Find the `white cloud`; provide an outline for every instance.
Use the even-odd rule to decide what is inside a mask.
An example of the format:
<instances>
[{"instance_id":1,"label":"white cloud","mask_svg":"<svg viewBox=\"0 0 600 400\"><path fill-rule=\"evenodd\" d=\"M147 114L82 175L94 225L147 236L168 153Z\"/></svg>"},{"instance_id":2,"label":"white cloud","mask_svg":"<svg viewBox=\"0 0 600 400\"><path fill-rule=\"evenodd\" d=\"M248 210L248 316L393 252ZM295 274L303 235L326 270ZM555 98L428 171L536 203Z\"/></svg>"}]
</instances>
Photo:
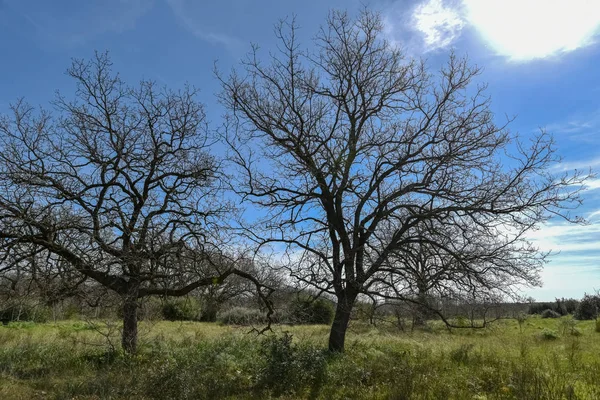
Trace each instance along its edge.
<instances>
[{"instance_id":1,"label":"white cloud","mask_svg":"<svg viewBox=\"0 0 600 400\"><path fill-rule=\"evenodd\" d=\"M587 190L593 190L600 189L600 179L589 179L591 180L586 181L585 186Z\"/></svg>"},{"instance_id":2,"label":"white cloud","mask_svg":"<svg viewBox=\"0 0 600 400\"><path fill-rule=\"evenodd\" d=\"M212 44L225 46L230 50L240 47L241 43L237 38L225 34L214 32L209 30L193 17L194 13L188 5L187 0L166 0L175 15L187 30L200 39Z\"/></svg>"},{"instance_id":3,"label":"white cloud","mask_svg":"<svg viewBox=\"0 0 600 400\"><path fill-rule=\"evenodd\" d=\"M542 251L565 252L600 252L600 224L592 223L586 225L566 224L550 224L542 227L536 231L531 232L526 236Z\"/></svg>"},{"instance_id":4,"label":"white cloud","mask_svg":"<svg viewBox=\"0 0 600 400\"><path fill-rule=\"evenodd\" d=\"M600 210L596 210L588 215L587 219L590 220L597 218L595 217L600 217Z\"/></svg>"},{"instance_id":5,"label":"white cloud","mask_svg":"<svg viewBox=\"0 0 600 400\"><path fill-rule=\"evenodd\" d=\"M544 286L540 288L525 288L523 291L526 296L531 296L538 301L554 301L554 299L563 297L581 299L585 293L592 293L596 289L600 289L600 271L597 267L598 263L589 262L585 267L577 267L581 261L577 259L565 259L554 260L541 271L541 278Z\"/></svg>"},{"instance_id":6,"label":"white cloud","mask_svg":"<svg viewBox=\"0 0 600 400\"><path fill-rule=\"evenodd\" d=\"M465 24L465 22L455 8L443 5L442 0L431 0L418 6L414 11L413 16L416 28L423 33L426 46L428 50L446 47L452 43L459 35Z\"/></svg>"},{"instance_id":7,"label":"white cloud","mask_svg":"<svg viewBox=\"0 0 600 400\"><path fill-rule=\"evenodd\" d=\"M594 37L600 30L600 1L595 0L425 0L411 10L407 10L404 2L398 1L386 11L386 30L392 41L405 43L414 41L409 32L401 27L406 18L400 14L410 15L409 25L421 34L426 51L447 47L453 43L467 27L472 27L495 53L514 61L525 61L548 57L572 51L594 43Z\"/></svg>"},{"instance_id":8,"label":"white cloud","mask_svg":"<svg viewBox=\"0 0 600 400\"><path fill-rule=\"evenodd\" d=\"M578 113L572 116L567 120L563 122L555 122L545 126L545 130L553 134L559 135L566 138L571 141L576 141L592 145L597 145L600 141L600 136L597 134L600 129L600 109L593 112L584 114Z\"/></svg>"},{"instance_id":9,"label":"white cloud","mask_svg":"<svg viewBox=\"0 0 600 400\"><path fill-rule=\"evenodd\" d=\"M515 61L522 61L551 56L557 54L574 50L591 44L600 24L600 2L589 0L476 0L463 0L466 10L466 16L470 24L476 28L487 43L499 54L507 57Z\"/></svg>"},{"instance_id":10,"label":"white cloud","mask_svg":"<svg viewBox=\"0 0 600 400\"><path fill-rule=\"evenodd\" d=\"M528 238L543 251L553 251L548 263L541 272L543 288L523 288L525 295L532 296L539 301L551 300L557 297L568 297L581 298L585 292L591 292L595 289L600 289L600 265L598 261L600 257L600 224L591 219L600 214L600 210L588 214L588 220L593 222L586 225L578 225L562 223L558 224L550 224L543 226L538 230L528 234Z\"/></svg>"},{"instance_id":11,"label":"white cloud","mask_svg":"<svg viewBox=\"0 0 600 400\"><path fill-rule=\"evenodd\" d=\"M555 170L569 171L576 170L588 170L592 168L600 166L600 157L592 159L575 161L567 161L557 164L552 168Z\"/></svg>"}]
</instances>

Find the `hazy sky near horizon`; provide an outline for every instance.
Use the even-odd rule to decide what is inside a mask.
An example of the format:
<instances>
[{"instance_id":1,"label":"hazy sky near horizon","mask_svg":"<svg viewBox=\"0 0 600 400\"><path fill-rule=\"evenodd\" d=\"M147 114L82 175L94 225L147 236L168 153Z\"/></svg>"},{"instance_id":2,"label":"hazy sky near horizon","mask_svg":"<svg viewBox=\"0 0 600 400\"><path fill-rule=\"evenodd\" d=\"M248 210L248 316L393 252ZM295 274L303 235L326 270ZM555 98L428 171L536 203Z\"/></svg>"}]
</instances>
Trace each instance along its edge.
<instances>
[{"instance_id":1,"label":"hazy sky near horizon","mask_svg":"<svg viewBox=\"0 0 600 400\"><path fill-rule=\"evenodd\" d=\"M210 120L217 125L223 112L213 96L220 89L212 71L216 61L219 69L226 71L236 65L254 42L266 53L276 45L273 26L279 19L295 15L301 29L301 37L306 47L330 9L345 9L354 14L364 5L382 13L387 38L414 57L425 57L434 68L445 60L450 49L469 56L471 62L485 68L480 80L487 82L493 108L499 121L516 116L509 128L526 136L544 128L553 134L564 161L555 167L557 172L593 168L600 171L600 7L598 0L435 0L413 1L306 0L302 1L234 0L208 1L172 0L94 0L86 1L0 0L0 77L0 113L6 112L10 103L21 96L34 105L48 106L56 90L72 95L73 83L63 74L73 58L90 58L95 50L110 52L115 67L130 84L144 77L176 89L188 82L201 89L201 100L205 103ZM579 297L600 287L600 179L593 179L584 194L584 205L574 213L590 221L586 226L573 226L556 219L530 236L541 249L556 252L542 274L544 287L523 291L539 300L551 300L555 297Z\"/></svg>"}]
</instances>

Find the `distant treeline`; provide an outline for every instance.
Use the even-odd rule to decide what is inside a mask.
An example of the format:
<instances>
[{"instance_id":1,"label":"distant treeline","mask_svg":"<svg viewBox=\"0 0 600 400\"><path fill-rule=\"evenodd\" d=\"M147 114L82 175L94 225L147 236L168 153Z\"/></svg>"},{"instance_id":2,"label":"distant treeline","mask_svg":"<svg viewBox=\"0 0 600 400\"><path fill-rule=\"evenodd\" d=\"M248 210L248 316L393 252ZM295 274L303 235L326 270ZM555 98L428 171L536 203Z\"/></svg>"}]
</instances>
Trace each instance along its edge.
<instances>
[{"instance_id":1,"label":"distant treeline","mask_svg":"<svg viewBox=\"0 0 600 400\"><path fill-rule=\"evenodd\" d=\"M595 295L590 295L586 294L582 300L561 298L557 298L554 302L534 302L530 303L528 311L529 314L536 314L546 318L555 318L566 315L573 315L576 319L583 320L595 319L598 317L600 308L600 294L596 293Z\"/></svg>"}]
</instances>

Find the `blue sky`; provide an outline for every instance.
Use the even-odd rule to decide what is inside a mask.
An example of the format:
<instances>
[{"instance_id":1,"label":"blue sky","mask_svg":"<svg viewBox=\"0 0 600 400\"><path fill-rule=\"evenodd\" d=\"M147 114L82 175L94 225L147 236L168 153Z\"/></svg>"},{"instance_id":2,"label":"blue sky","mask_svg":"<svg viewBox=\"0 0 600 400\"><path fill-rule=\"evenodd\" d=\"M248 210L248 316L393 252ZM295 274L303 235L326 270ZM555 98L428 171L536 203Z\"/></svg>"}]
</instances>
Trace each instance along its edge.
<instances>
[{"instance_id":1,"label":"blue sky","mask_svg":"<svg viewBox=\"0 0 600 400\"><path fill-rule=\"evenodd\" d=\"M251 43L258 43L265 52L276 44L272 28L278 19L296 14L306 46L330 8L346 9L353 14L364 5L383 13L387 38L413 56L423 56L434 66L444 60L450 49L469 56L472 62L485 68L480 80L487 82L497 117L517 116L510 128L526 136L543 127L553 133L564 162L556 167L556 171L593 168L600 171L600 10L600 2L592 0L438 0L406 1L305 0L301 2L255 0L192 1L188 0L111 0L68 1L0 0L0 93L0 112L5 112L10 102L22 96L35 105L47 105L57 89L69 95L73 85L64 74L72 57L88 58L97 50L110 52L115 68L127 80L152 79L172 87L179 87L187 82L199 87L210 119L217 125L223 111L213 98L219 87L212 72L216 59L220 69L229 70L247 51ZM585 204L575 213L589 219L587 226L568 226L557 219L530 236L541 249L560 252L551 258L542 275L544 287L523 292L540 300L551 300L555 297L579 297L600 287L600 179L593 179L584 194Z\"/></svg>"}]
</instances>

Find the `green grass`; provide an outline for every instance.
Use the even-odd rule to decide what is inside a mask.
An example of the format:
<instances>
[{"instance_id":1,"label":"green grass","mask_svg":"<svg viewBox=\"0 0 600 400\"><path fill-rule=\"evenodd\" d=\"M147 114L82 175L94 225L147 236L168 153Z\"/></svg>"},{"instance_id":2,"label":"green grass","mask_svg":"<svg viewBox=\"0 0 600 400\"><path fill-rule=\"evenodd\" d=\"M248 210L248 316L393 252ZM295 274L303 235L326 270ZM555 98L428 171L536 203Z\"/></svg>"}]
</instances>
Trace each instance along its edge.
<instances>
[{"instance_id":1,"label":"green grass","mask_svg":"<svg viewBox=\"0 0 600 400\"><path fill-rule=\"evenodd\" d=\"M132 357L124 356L117 347L120 342L117 324L91 326L83 321L67 321L45 324L15 323L0 327L0 399L248 399L252 398L377 399L600 399L598 380L600 373L600 336L593 321L574 323L567 319L549 319L529 318L520 327L516 320L500 321L485 330L462 329L449 332L438 323L432 323L429 330L402 334L390 328L374 328L363 323L352 323L346 342L346 352L342 355L330 355L325 351L328 333L327 326L275 326L273 334L258 337L247 328L188 322L141 322L140 327L140 352Z\"/></svg>"}]
</instances>

